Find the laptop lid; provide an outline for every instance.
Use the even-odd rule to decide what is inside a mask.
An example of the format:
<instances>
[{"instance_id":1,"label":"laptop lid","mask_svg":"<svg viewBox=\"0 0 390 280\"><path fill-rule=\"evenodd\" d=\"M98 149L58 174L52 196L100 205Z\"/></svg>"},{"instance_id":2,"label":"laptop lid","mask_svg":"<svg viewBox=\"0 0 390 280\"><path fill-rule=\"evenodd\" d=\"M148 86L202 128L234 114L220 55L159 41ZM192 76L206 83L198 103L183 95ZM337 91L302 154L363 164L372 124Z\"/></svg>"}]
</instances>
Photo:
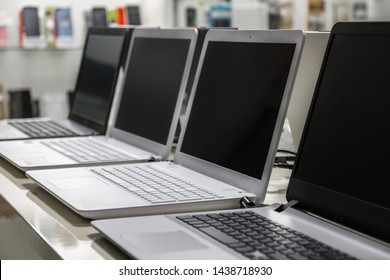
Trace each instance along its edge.
<instances>
[{"instance_id":1,"label":"laptop lid","mask_svg":"<svg viewBox=\"0 0 390 280\"><path fill-rule=\"evenodd\" d=\"M287 113L288 122L290 126L294 149L296 151L300 141L307 115L318 78L324 56L330 33L328 32L318 32L310 31L305 33L305 40L296 76Z\"/></svg>"},{"instance_id":2,"label":"laptop lid","mask_svg":"<svg viewBox=\"0 0 390 280\"><path fill-rule=\"evenodd\" d=\"M93 129L99 133L105 133L115 90L118 75L122 60L122 56L126 56L125 46L132 29L120 28L94 28L89 28L85 43L78 76L74 92L73 102L68 118Z\"/></svg>"},{"instance_id":3,"label":"laptop lid","mask_svg":"<svg viewBox=\"0 0 390 280\"><path fill-rule=\"evenodd\" d=\"M289 183L287 195L288 200L297 199L301 208L388 242L390 241L390 189L388 185L387 175L390 168L389 158L390 152L387 148L388 140L384 134L389 126L388 115L390 100L390 85L389 81L390 67L390 23L352 22L336 24L332 29L327 49L299 149L296 163Z\"/></svg>"},{"instance_id":4,"label":"laptop lid","mask_svg":"<svg viewBox=\"0 0 390 280\"><path fill-rule=\"evenodd\" d=\"M277 153L275 159L275 166L292 169L295 159L296 152L300 141L304 125L306 120L312 97L314 92L329 36L330 32L323 32L309 31L305 33L305 41L302 52L289 104L286 118L288 122L285 123L279 144Z\"/></svg>"},{"instance_id":5,"label":"laptop lid","mask_svg":"<svg viewBox=\"0 0 390 280\"><path fill-rule=\"evenodd\" d=\"M187 111L186 118L175 155L175 162L189 168L224 182L238 187L256 195L259 201L263 201L286 111L304 36L302 31L242 31L210 30L206 36Z\"/></svg>"},{"instance_id":6,"label":"laptop lid","mask_svg":"<svg viewBox=\"0 0 390 280\"><path fill-rule=\"evenodd\" d=\"M165 159L169 155L178 121L183 98L197 36L197 31L193 29L166 29L136 28L133 33L121 91L119 106L115 118L111 136L115 138L153 153L160 155Z\"/></svg>"}]
</instances>

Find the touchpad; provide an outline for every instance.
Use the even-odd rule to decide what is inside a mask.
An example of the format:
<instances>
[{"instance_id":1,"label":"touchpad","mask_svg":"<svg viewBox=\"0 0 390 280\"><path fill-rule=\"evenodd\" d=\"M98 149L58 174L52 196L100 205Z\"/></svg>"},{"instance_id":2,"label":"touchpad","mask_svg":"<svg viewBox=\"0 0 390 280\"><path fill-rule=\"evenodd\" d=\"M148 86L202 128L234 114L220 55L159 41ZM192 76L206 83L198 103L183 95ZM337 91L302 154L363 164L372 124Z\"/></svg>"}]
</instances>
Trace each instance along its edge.
<instances>
[{"instance_id":1,"label":"touchpad","mask_svg":"<svg viewBox=\"0 0 390 280\"><path fill-rule=\"evenodd\" d=\"M206 249L207 247L189 235L181 231L176 231L172 232L149 233L137 234L130 234L122 235L121 237L133 246L139 250L147 252L164 253L182 251L195 250Z\"/></svg>"},{"instance_id":2,"label":"touchpad","mask_svg":"<svg viewBox=\"0 0 390 280\"><path fill-rule=\"evenodd\" d=\"M61 190L72 190L82 188L93 187L95 188L100 185L106 185L105 183L100 180L96 178L91 176L90 176L85 177L65 178L59 178L51 179L47 180L56 187L60 189Z\"/></svg>"}]
</instances>

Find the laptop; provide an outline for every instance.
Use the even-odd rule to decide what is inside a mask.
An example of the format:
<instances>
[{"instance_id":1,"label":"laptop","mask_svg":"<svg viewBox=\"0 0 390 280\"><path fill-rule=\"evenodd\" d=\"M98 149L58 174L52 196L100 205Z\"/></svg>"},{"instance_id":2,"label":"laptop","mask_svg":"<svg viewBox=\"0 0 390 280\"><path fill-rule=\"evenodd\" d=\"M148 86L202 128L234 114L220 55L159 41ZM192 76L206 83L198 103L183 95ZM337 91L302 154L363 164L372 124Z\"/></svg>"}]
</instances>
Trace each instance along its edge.
<instances>
[{"instance_id":1,"label":"laptop","mask_svg":"<svg viewBox=\"0 0 390 280\"><path fill-rule=\"evenodd\" d=\"M296 155L296 153L300 140L312 97L314 92L319 73L328 41L330 32L319 32L309 31L305 33L305 41L291 96L287 114L287 121L284 127L275 160L275 164L280 167L285 167L292 168Z\"/></svg>"},{"instance_id":2,"label":"laptop","mask_svg":"<svg viewBox=\"0 0 390 280\"><path fill-rule=\"evenodd\" d=\"M390 103L388 75L390 40L390 23L351 22L336 24L331 31L328 45L298 151L297 159L288 187L287 204L210 213L200 212L183 215L162 215L93 221L93 225L109 239L134 258L141 259L290 259L316 259L331 258L354 259L390 259L390 196L386 174L389 170L387 140L382 131L388 126L388 107ZM238 216L243 233L244 227L241 221L251 216L252 221L245 224L256 232L248 231L253 237L243 241L244 247L237 251L238 242L234 242L224 227L214 231L198 224L198 229L193 227L195 219L219 218L225 223L221 217ZM286 239L291 237L298 241L298 246ZM259 219L264 221L266 229L262 229ZM322 249L316 256L312 250ZM329 254L326 249L338 251ZM256 231L263 230L263 234Z\"/></svg>"},{"instance_id":3,"label":"laptop","mask_svg":"<svg viewBox=\"0 0 390 280\"><path fill-rule=\"evenodd\" d=\"M106 135L97 136L50 139L40 139L25 141L8 141L0 143L0 154L21 170L62 167L67 166L80 166L156 160L167 159L170 154L174 135L177 125L197 34L195 29L171 29L137 28L133 31L126 68L119 98L114 102L118 104L118 109L114 111L113 126Z\"/></svg>"},{"instance_id":4,"label":"laptop","mask_svg":"<svg viewBox=\"0 0 390 280\"><path fill-rule=\"evenodd\" d=\"M135 215L182 212L204 209L218 209L239 207L241 197L261 201L264 197L265 191L270 175L283 120L285 115L304 35L302 31L235 31L209 30L206 36L189 103L185 120L173 161L165 161L98 167L28 171L27 175L79 214L90 219Z\"/></svg>"},{"instance_id":5,"label":"laptop","mask_svg":"<svg viewBox=\"0 0 390 280\"><path fill-rule=\"evenodd\" d=\"M126 56L125 50L125 46L131 34L131 29L119 28L89 28L87 34L74 93L74 101L72 105L67 119L36 118L16 119L8 119L0 121L0 140L27 139L95 135L104 134L106 131L108 119L119 73L123 57ZM60 78L61 74L61 70L59 67L58 72Z\"/></svg>"}]
</instances>

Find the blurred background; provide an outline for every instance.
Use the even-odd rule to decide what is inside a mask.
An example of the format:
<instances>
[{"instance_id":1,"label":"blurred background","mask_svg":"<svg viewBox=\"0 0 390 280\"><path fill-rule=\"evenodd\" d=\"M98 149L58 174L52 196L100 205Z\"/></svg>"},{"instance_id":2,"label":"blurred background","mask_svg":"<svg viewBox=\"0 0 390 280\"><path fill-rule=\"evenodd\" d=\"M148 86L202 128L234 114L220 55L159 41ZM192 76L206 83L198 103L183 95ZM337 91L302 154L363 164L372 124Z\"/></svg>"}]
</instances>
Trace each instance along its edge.
<instances>
[{"instance_id":1,"label":"blurred background","mask_svg":"<svg viewBox=\"0 0 390 280\"><path fill-rule=\"evenodd\" d=\"M89 26L105 26L138 25L170 27L236 27L244 29L297 29L323 31L329 31L337 21L385 21L390 19L390 1L386 0L224 0L65 0L0 0L0 118L10 117L9 106L10 95L30 95L33 106L32 115L38 116L63 117L67 115L69 106L68 97L72 92L76 79L86 31Z\"/></svg>"}]
</instances>

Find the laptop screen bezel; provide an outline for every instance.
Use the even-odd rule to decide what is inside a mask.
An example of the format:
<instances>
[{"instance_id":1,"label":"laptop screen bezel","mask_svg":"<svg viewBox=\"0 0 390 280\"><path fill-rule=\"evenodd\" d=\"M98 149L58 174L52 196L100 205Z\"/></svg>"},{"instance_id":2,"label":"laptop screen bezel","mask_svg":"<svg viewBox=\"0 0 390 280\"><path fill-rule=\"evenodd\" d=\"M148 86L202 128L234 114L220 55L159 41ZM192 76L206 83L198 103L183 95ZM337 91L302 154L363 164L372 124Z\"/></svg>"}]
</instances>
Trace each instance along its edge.
<instances>
[{"instance_id":1,"label":"laptop screen bezel","mask_svg":"<svg viewBox=\"0 0 390 280\"><path fill-rule=\"evenodd\" d=\"M198 31L194 28L179 28L175 29L145 28L141 27L135 29L130 42L126 65L119 95L118 96L118 105L114 112L113 125L111 130L109 136L124 142L160 156L164 159L168 159L171 153L174 138L185 93L186 86L195 47ZM173 39L178 39L189 40L190 44L189 45L188 53L177 99L172 120L167 138L166 143L162 144L135 134L123 130L116 127L116 121L119 109L119 105L123 92L124 87L126 82L126 78L131 57L134 41L138 38L150 38Z\"/></svg>"},{"instance_id":2,"label":"laptop screen bezel","mask_svg":"<svg viewBox=\"0 0 390 280\"><path fill-rule=\"evenodd\" d=\"M375 23L367 22L363 23L353 22L348 23L338 23L332 28L330 36L319 76L303 132L296 159L296 165L292 172L287 191L287 201L296 200L299 202L299 208L346 226L373 236L380 239L390 242L390 226L385 227L384 225L389 225L390 214L390 210L360 199L328 189L322 186L313 184L309 182L299 179L296 175L299 164L301 152L305 145L305 138L309 129L310 120L314 110L319 89L321 85L321 81L334 37L338 35L385 35L390 36L390 23Z\"/></svg>"},{"instance_id":3,"label":"laptop screen bezel","mask_svg":"<svg viewBox=\"0 0 390 280\"><path fill-rule=\"evenodd\" d=\"M125 51L125 47L129 38L129 30L126 28L119 28L97 27L90 27L87 34L84 45L83 54L81 59L81 63L79 68L79 72L74 92L77 94L80 82L80 73L84 66L84 58L85 54L88 44L90 36L96 35L115 36L120 36L124 37L121 49L120 59L118 64L115 70L115 79L110 90L110 94L108 108L108 112L103 124L100 123L77 114L72 110L73 104L72 105L69 112L68 119L72 120L92 129L100 133L105 133L108 125L108 121L114 97L115 90L117 83L118 74L122 65L123 57L126 53Z\"/></svg>"},{"instance_id":4,"label":"laptop screen bezel","mask_svg":"<svg viewBox=\"0 0 390 280\"><path fill-rule=\"evenodd\" d=\"M276 152L280 137L295 76L300 55L304 40L304 35L302 31L298 30L291 30L287 31L281 30L264 30L258 31L242 30L238 31L230 30L210 30L206 36L194 81L182 130L179 137L179 140L174 159L176 163L226 183L237 187L245 191L256 195L256 199L260 204L264 199L266 190L270 177ZM295 44L295 49L280 107L267 156L261 178L261 180L232 170L192 156L181 151L184 137L196 91L199 78L202 70L202 66L209 42L227 42L274 43L278 43Z\"/></svg>"}]
</instances>

